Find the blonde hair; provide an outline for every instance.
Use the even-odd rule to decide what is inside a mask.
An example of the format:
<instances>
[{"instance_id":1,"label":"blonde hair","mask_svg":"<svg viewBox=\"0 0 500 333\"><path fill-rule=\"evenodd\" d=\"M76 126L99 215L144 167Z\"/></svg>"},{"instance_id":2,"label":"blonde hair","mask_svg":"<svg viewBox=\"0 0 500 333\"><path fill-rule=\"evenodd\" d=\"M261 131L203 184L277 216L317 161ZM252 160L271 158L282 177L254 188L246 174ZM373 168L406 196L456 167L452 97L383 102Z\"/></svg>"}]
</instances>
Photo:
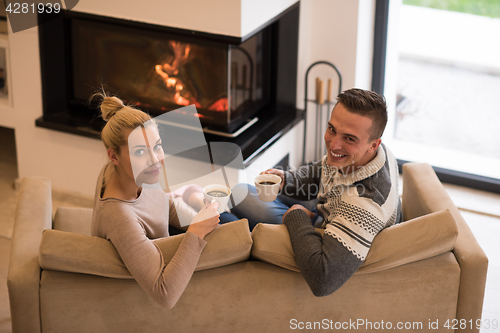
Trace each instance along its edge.
<instances>
[{"instance_id":1,"label":"blonde hair","mask_svg":"<svg viewBox=\"0 0 500 333\"><path fill-rule=\"evenodd\" d=\"M148 114L131 106L124 104L122 100L114 96L110 96L103 90L91 96L91 99L98 97L102 99L100 106L101 116L107 122L101 132L101 139L107 151L111 148L116 154L120 154L120 147L126 145L128 140L124 132L127 130L133 130L137 127L152 123L156 124ZM107 184L112 174L115 170L115 165L109 161L113 168L107 168L103 178L104 183L103 189Z\"/></svg>"},{"instance_id":2,"label":"blonde hair","mask_svg":"<svg viewBox=\"0 0 500 333\"><path fill-rule=\"evenodd\" d=\"M132 130L140 126L145 124L152 119L148 114L131 106L124 104L122 100L117 97L107 95L104 91L93 94L92 98L97 97L103 98L100 106L101 116L107 122L101 132L101 139L106 149L107 150L111 149L118 154L120 153L120 147L127 144L127 139L124 134L124 130Z\"/></svg>"}]
</instances>

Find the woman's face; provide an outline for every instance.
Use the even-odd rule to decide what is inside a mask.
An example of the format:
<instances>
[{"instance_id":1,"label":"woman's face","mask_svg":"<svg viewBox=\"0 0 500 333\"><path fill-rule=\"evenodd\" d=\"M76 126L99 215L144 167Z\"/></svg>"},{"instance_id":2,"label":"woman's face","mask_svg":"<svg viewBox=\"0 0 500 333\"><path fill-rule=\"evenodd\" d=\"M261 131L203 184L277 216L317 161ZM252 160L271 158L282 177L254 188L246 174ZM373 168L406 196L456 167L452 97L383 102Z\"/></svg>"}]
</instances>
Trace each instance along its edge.
<instances>
[{"instance_id":1,"label":"woman's face","mask_svg":"<svg viewBox=\"0 0 500 333\"><path fill-rule=\"evenodd\" d=\"M146 123L144 127L141 126L133 130L124 133L128 138L128 144L122 147L120 155L121 164L125 173L130 177L132 177L138 186L142 186L142 184L155 184L160 180L162 164L161 162L164 158L164 152L161 143L161 139L156 125Z\"/></svg>"}]
</instances>

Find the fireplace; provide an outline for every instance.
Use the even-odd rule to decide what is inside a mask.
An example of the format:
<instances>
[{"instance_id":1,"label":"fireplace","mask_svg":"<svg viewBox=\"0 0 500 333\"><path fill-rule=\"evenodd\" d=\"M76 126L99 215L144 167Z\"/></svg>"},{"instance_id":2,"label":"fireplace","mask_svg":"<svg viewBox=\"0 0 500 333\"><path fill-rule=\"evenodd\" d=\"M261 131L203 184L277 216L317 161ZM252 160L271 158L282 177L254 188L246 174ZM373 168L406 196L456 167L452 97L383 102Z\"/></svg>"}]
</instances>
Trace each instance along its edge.
<instances>
[{"instance_id":1,"label":"fireplace","mask_svg":"<svg viewBox=\"0 0 500 333\"><path fill-rule=\"evenodd\" d=\"M234 45L166 33L155 30L130 27L127 22L111 23L90 19L73 18L70 23L72 89L70 103L76 106L84 106L93 90L88 87L98 87L104 83L107 90L118 95L127 102L133 103L155 115L174 110L186 105L195 105L203 123L219 130L231 131L239 126L269 101L270 67L270 56L269 29L264 29L239 45Z\"/></svg>"},{"instance_id":2,"label":"fireplace","mask_svg":"<svg viewBox=\"0 0 500 333\"><path fill-rule=\"evenodd\" d=\"M42 75L43 116L37 120L37 125L87 136L97 137L104 123L97 115L96 105L88 102L92 93L102 85L108 91L154 116L173 111L185 105L195 105L202 125L208 132L230 137L239 134L242 128L256 122L255 126L266 127L259 120L265 119L267 124L275 118L295 116L299 4L296 4L249 35L241 38L186 30L76 12L67 12L62 17L39 26L40 55Z\"/></svg>"}]
</instances>

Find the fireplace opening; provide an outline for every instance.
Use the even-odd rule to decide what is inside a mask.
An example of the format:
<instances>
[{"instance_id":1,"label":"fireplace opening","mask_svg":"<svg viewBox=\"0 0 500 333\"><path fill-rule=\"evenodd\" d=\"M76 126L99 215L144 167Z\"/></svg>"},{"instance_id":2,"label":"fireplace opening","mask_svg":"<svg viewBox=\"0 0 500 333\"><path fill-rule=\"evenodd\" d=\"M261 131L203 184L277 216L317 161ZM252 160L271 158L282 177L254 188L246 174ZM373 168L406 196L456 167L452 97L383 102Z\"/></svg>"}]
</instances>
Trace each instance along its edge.
<instances>
[{"instance_id":1,"label":"fireplace opening","mask_svg":"<svg viewBox=\"0 0 500 333\"><path fill-rule=\"evenodd\" d=\"M117 94L126 101L147 110L154 116L189 105L195 105L202 122L210 127L228 131L239 126L270 100L268 88L270 79L269 64L269 42L267 30L261 31L239 45L224 44L177 37L168 34L132 28L121 24L112 24L74 18L71 22L71 31L72 87L70 104L77 107L85 107L94 87L105 85L107 91Z\"/></svg>"},{"instance_id":2,"label":"fireplace opening","mask_svg":"<svg viewBox=\"0 0 500 333\"><path fill-rule=\"evenodd\" d=\"M245 38L217 35L69 11L59 18L39 26L40 54L42 75L43 115L37 122L37 126L50 127L70 126L81 132L87 131L89 136L96 136L104 124L97 114L95 104L88 104L89 98L101 85L111 93L155 116L189 105L195 105L202 125L211 131L236 132L252 120L264 117L263 113L295 112L299 6L295 5Z\"/></svg>"}]
</instances>

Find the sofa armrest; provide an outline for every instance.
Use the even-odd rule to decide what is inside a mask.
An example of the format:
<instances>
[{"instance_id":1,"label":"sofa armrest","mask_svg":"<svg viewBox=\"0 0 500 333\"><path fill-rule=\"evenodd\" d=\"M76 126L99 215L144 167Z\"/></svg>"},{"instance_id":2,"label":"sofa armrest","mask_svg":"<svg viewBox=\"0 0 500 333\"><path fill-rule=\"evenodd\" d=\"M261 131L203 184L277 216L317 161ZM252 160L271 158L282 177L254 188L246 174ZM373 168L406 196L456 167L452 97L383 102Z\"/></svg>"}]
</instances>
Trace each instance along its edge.
<instances>
[{"instance_id":1,"label":"sofa armrest","mask_svg":"<svg viewBox=\"0 0 500 333\"><path fill-rule=\"evenodd\" d=\"M39 285L40 280L39 251L39 246L43 230L52 227L52 209L51 184L49 179L32 177L22 179L16 212L7 282L9 293L13 332L40 332Z\"/></svg>"},{"instance_id":2,"label":"sofa armrest","mask_svg":"<svg viewBox=\"0 0 500 333\"><path fill-rule=\"evenodd\" d=\"M457 310L457 319L462 319L474 321L481 318L487 272L488 260L484 252L457 208L445 190L431 166L425 163L408 163L403 165L403 213L406 219L446 209L449 209L455 218L458 229L458 236L453 251L461 269L459 294ZM478 332L477 328L469 331Z\"/></svg>"}]
</instances>

